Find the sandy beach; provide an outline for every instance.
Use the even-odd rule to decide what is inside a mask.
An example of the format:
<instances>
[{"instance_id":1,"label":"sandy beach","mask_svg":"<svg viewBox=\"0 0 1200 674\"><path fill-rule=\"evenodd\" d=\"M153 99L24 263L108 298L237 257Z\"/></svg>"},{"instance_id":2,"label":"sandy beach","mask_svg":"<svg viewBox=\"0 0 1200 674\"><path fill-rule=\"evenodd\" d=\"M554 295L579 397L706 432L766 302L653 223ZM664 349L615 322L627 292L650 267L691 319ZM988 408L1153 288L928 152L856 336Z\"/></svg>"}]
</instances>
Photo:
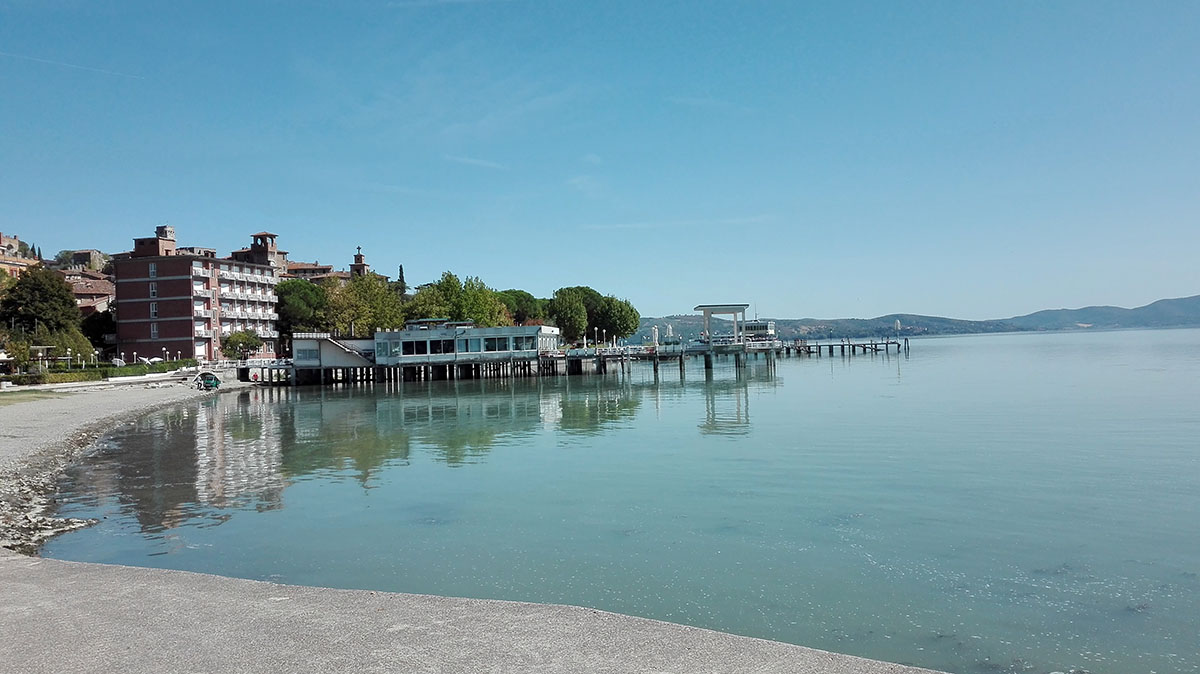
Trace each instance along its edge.
<instances>
[{"instance_id":1,"label":"sandy beach","mask_svg":"<svg viewBox=\"0 0 1200 674\"><path fill-rule=\"evenodd\" d=\"M91 447L98 437L126 422L153 410L219 392L200 391L175 379L148 382L50 387L28 387L0 392L0 547L34 555L41 542L55 534L88 525L89 521L56 518L47 514L59 474ZM222 391L238 387L237 382L227 382Z\"/></svg>"}]
</instances>

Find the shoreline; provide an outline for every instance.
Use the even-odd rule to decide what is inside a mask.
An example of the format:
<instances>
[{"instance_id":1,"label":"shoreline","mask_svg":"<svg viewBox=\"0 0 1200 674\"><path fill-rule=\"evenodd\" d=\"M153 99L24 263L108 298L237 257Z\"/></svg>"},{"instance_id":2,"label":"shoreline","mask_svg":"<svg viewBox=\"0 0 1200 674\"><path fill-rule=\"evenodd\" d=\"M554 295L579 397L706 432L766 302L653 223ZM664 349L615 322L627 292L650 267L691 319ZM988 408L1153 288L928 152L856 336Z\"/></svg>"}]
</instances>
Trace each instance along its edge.
<instances>
[{"instance_id":1,"label":"shoreline","mask_svg":"<svg viewBox=\"0 0 1200 674\"><path fill-rule=\"evenodd\" d=\"M93 449L97 440L119 427L145 414L180 403L246 387L244 383L230 382L228 387L211 391L201 391L177 380L149 381L28 387L0 392L0 547L29 556L36 556L41 544L51 536L92 525L93 521L51 516L58 479L64 471Z\"/></svg>"},{"instance_id":2,"label":"shoreline","mask_svg":"<svg viewBox=\"0 0 1200 674\"><path fill-rule=\"evenodd\" d=\"M55 560L37 556L42 542L56 534L91 525L91 521L50 516L59 475L95 447L97 439L144 414L201 398L244 389L254 384L233 382L216 391L200 391L180 383L139 385L125 384L17 391L22 399L9 403L0 392L0 588L10 610L0 613L0 631L15 637L0 646L0 660L28 672L89 671L153 672L181 668L218 672L289 671L319 663L320 671L555 672L719 672L738 671L846 674L938 674L925 669L583 607L287 585L171 570ZM205 638L181 645L178 636L199 630Z\"/></svg>"}]
</instances>

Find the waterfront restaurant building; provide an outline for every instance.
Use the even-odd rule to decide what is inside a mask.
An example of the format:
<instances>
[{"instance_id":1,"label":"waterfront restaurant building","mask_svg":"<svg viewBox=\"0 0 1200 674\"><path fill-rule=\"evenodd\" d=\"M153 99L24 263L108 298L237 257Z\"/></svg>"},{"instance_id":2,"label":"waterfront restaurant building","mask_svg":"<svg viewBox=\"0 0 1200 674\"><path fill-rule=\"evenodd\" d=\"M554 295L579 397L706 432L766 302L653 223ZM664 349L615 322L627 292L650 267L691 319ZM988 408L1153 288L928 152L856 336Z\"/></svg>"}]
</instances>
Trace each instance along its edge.
<instances>
[{"instance_id":1,"label":"waterfront restaurant building","mask_svg":"<svg viewBox=\"0 0 1200 674\"><path fill-rule=\"evenodd\" d=\"M559 328L541 325L529 326L477 327L468 322L454 322L443 319L423 319L407 322L404 330L380 331L375 332L375 361L376 365L395 366L422 364L451 364L457 362L482 362L490 360L536 359L539 353L558 349L561 342Z\"/></svg>"},{"instance_id":2,"label":"waterfront restaurant building","mask_svg":"<svg viewBox=\"0 0 1200 674\"><path fill-rule=\"evenodd\" d=\"M274 235L255 234L252 248L237 252L240 259L216 258L211 249L176 248L174 227L159 226L154 237L135 239L133 251L113 259L116 290L117 352L129 361L136 357L194 357L201 360L220 360L222 338L236 332L252 330L264 341L263 349L252 357L274 358L278 338L275 287L278 282L279 251L275 248Z\"/></svg>"}]
</instances>

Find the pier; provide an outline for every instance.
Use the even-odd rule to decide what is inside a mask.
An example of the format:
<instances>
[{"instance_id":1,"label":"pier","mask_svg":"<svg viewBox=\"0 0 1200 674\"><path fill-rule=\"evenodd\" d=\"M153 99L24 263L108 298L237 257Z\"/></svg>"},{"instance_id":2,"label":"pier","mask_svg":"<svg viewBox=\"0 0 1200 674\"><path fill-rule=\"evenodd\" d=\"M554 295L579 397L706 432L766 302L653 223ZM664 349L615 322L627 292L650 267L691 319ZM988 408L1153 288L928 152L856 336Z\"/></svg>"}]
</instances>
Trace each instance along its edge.
<instances>
[{"instance_id":1,"label":"pier","mask_svg":"<svg viewBox=\"0 0 1200 674\"><path fill-rule=\"evenodd\" d=\"M758 342L713 340L691 344L651 344L632 346L596 346L563 350L557 347L557 329L546 326L521 326L502 328L470 328L453 325L449 338L438 330L402 330L377 333L372 339L339 338L327 333L298 333L293 336L294 359L287 361L264 361L247 363L239 367L239 379L273 385L321 385L431 381L517 377L576 376L630 371L635 362L649 362L657 374L662 367L677 367L683 376L690 360L702 362L705 370L711 370L719 359L732 360L736 368L745 368L750 360L765 359L771 366L781 357L870 356L908 350L908 340L839 340L835 341L777 340Z\"/></svg>"}]
</instances>

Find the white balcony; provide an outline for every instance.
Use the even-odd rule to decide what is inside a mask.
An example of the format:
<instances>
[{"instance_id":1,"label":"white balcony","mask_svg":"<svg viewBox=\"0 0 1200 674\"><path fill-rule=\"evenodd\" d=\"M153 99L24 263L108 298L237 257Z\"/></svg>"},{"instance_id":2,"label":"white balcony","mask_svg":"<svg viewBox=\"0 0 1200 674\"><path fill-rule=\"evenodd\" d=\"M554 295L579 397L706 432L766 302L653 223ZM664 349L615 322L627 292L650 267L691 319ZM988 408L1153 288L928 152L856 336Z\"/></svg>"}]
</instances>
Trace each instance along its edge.
<instances>
[{"instance_id":1,"label":"white balcony","mask_svg":"<svg viewBox=\"0 0 1200 674\"><path fill-rule=\"evenodd\" d=\"M197 288L193 287L192 296L197 297L212 298L212 293L208 289L202 288Z\"/></svg>"},{"instance_id":2,"label":"white balcony","mask_svg":"<svg viewBox=\"0 0 1200 674\"><path fill-rule=\"evenodd\" d=\"M196 337L211 338L213 333L211 329L205 328L198 328L194 330L194 334Z\"/></svg>"},{"instance_id":3,"label":"white balcony","mask_svg":"<svg viewBox=\"0 0 1200 674\"><path fill-rule=\"evenodd\" d=\"M210 270L202 267L192 267L192 276L200 278L211 278L212 275Z\"/></svg>"},{"instance_id":4,"label":"white balcony","mask_svg":"<svg viewBox=\"0 0 1200 674\"><path fill-rule=\"evenodd\" d=\"M193 314L195 317L212 318L213 316L213 311L209 309L201 308L193 308Z\"/></svg>"}]
</instances>

